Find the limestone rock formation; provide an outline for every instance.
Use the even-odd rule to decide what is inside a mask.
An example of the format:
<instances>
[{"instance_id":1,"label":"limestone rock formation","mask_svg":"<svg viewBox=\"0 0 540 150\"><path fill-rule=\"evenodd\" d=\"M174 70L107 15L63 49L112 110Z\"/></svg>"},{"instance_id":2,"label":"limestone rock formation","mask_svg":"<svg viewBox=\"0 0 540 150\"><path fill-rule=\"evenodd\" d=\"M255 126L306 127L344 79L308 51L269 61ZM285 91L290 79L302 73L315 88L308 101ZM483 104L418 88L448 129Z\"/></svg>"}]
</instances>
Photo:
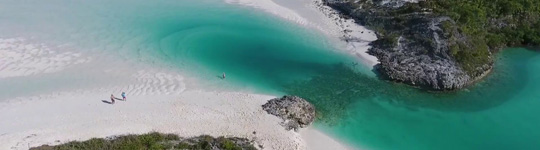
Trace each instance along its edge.
<instances>
[{"instance_id":1,"label":"limestone rock formation","mask_svg":"<svg viewBox=\"0 0 540 150\"><path fill-rule=\"evenodd\" d=\"M489 50L486 55L486 61L480 62L472 65L459 63L458 59L454 51L458 47L467 51L479 51L483 49L475 49L472 45L473 40L461 33L456 27L456 22L449 17L445 16L436 15L429 11L424 9L415 7L417 5L404 5L407 3L419 1L415 0L361 0L357 1L339 0L324 0L325 4L339 11L344 15L354 18L356 22L369 28L375 31L379 39L371 43L368 53L378 58L380 63L373 68L379 73L381 78L399 82L431 90L451 90L464 88L482 77L491 70L493 63Z\"/></svg>"},{"instance_id":2,"label":"limestone rock formation","mask_svg":"<svg viewBox=\"0 0 540 150\"><path fill-rule=\"evenodd\" d=\"M316 115L314 106L305 100L297 96L284 96L282 97L269 100L266 104L262 105L263 110L267 111L268 113L279 117L283 119L282 125L288 130L294 129L296 132L300 128L304 128L311 124L314 120Z\"/></svg>"}]
</instances>

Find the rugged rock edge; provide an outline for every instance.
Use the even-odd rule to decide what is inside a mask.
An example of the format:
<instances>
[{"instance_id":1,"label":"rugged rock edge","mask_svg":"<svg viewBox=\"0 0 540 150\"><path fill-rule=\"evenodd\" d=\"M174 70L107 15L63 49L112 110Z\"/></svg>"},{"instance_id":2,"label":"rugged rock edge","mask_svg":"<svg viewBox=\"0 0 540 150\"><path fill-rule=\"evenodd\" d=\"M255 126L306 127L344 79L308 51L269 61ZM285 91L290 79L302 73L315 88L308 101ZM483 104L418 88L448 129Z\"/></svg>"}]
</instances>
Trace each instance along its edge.
<instances>
[{"instance_id":1,"label":"rugged rock edge","mask_svg":"<svg viewBox=\"0 0 540 150\"><path fill-rule=\"evenodd\" d=\"M452 48L458 45L462 45L469 46L472 41L466 36L460 33L455 27L455 21L448 17L435 15L427 11L420 12L416 11L410 12L392 12L403 6L409 2L402 0L393 0L389 1L373 0L367 0L357 1L353 3L345 0L323 0L324 4L337 10L343 15L354 18L358 24L368 27L376 32L379 39L371 43L368 53L377 57L380 63L376 65L374 69L379 75L383 79L400 82L429 90L435 90L440 91L462 89L482 78L491 71L493 64L492 55L490 51L488 60L474 68L467 70L463 68L451 54Z\"/></svg>"},{"instance_id":2,"label":"rugged rock edge","mask_svg":"<svg viewBox=\"0 0 540 150\"><path fill-rule=\"evenodd\" d=\"M306 100L301 98L297 96L285 96L269 100L266 104L262 105L263 110L264 110L270 114L277 116L283 119L282 125L288 130L294 129L296 132L300 128L304 128L308 126L315 120L316 114L314 106Z\"/></svg>"}]
</instances>

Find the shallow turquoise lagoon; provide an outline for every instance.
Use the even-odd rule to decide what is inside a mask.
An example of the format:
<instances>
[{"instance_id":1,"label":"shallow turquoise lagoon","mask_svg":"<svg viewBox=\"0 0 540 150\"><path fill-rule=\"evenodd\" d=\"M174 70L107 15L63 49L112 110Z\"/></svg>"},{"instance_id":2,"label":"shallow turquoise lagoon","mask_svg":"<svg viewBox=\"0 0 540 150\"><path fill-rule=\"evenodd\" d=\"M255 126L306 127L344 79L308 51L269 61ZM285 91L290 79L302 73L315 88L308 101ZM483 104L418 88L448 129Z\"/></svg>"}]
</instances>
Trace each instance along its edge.
<instances>
[{"instance_id":1,"label":"shallow turquoise lagoon","mask_svg":"<svg viewBox=\"0 0 540 150\"><path fill-rule=\"evenodd\" d=\"M319 111L319 119L316 126L358 148L379 149L443 150L468 149L540 149L540 131L536 130L540 123L540 108L539 79L535 78L540 76L540 57L534 52L520 49L508 50L499 55L497 66L491 75L477 85L461 91L446 93L430 93L403 85L378 80L369 69L351 65L356 59L338 52L326 44L325 38L318 34L267 16L250 14L236 16L234 21L227 19L218 19L208 20L213 25L185 26L176 24L164 28L176 31L164 37L160 37L160 50L162 54L156 56L163 57L174 66L179 65L194 71L197 76L215 84L210 85L217 86L226 85L236 90L252 90L258 93L279 95L284 94L300 95L314 103ZM223 71L228 75L226 80L218 79Z\"/></svg>"},{"instance_id":2,"label":"shallow turquoise lagoon","mask_svg":"<svg viewBox=\"0 0 540 150\"><path fill-rule=\"evenodd\" d=\"M319 117L315 126L357 148L388 150L400 149L423 150L433 149L437 150L498 149L540 149L540 82L540 57L537 52L520 49L511 49L498 54L498 61L492 74L483 81L465 90L447 93L430 93L404 85L378 80L370 69L359 65L351 65L358 59L334 49L325 37L318 33L250 8L226 4L218 0L203 0L199 1L175 0L144 1L140 0L120 1L77 1L61 0L39 1L4 1L0 7L0 37L30 37L34 40L51 44L66 44L91 53L101 53L114 56L127 61L137 61L147 64L178 70L201 80L203 85L235 91L248 91L279 96L286 94L300 95L316 105ZM224 71L228 75L226 80L218 78Z\"/></svg>"},{"instance_id":3,"label":"shallow turquoise lagoon","mask_svg":"<svg viewBox=\"0 0 540 150\"><path fill-rule=\"evenodd\" d=\"M331 98L311 96L315 94L306 94L317 102L332 98L333 103L323 102L320 106L330 111L329 123L318 123L321 127L343 139L355 144L360 147L379 149L406 149L417 150L440 149L536 149L540 148L540 132L538 128L540 124L539 110L540 102L540 56L537 52L520 49L509 49L498 55L498 59L495 69L492 74L483 81L474 86L464 90L450 93L430 93L417 90L405 86L377 81L356 80L356 82L372 83L368 85L363 84L350 87L339 87L332 90L338 90L351 91L346 94L341 93L335 94ZM320 90L327 91L323 89L314 89L314 91ZM328 93L333 92L327 89Z\"/></svg>"}]
</instances>

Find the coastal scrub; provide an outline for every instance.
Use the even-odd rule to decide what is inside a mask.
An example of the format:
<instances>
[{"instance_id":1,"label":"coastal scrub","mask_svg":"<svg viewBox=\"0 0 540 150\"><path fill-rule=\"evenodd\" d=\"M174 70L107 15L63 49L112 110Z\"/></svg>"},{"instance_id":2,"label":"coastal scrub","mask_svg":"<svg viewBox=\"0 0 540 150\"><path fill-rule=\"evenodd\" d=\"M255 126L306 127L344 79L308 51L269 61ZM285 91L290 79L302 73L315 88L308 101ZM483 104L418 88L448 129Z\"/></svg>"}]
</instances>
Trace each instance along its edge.
<instances>
[{"instance_id":1,"label":"coastal scrub","mask_svg":"<svg viewBox=\"0 0 540 150\"><path fill-rule=\"evenodd\" d=\"M527 47L540 45L540 1L530 0L424 0L413 3L397 0L325 0L325 4L339 11L344 15L354 18L359 23L377 32L378 40L371 43L370 54L376 56L380 62L375 68L380 74L382 78L396 81L432 90L451 90L463 88L482 78L492 70L495 52L508 47Z\"/></svg>"},{"instance_id":2,"label":"coastal scrub","mask_svg":"<svg viewBox=\"0 0 540 150\"><path fill-rule=\"evenodd\" d=\"M105 150L140 150L144 149L155 150L172 150L170 149L179 150L184 150L188 149L193 150L246 150L256 150L256 148L252 145L250 141L244 138L232 138L220 137L216 138L206 135L190 138L182 138L174 134L166 134L154 132L140 135L125 135L107 138L94 138L84 141L72 141L64 144L53 146L46 145L30 148L30 150L94 150L98 149Z\"/></svg>"}]
</instances>

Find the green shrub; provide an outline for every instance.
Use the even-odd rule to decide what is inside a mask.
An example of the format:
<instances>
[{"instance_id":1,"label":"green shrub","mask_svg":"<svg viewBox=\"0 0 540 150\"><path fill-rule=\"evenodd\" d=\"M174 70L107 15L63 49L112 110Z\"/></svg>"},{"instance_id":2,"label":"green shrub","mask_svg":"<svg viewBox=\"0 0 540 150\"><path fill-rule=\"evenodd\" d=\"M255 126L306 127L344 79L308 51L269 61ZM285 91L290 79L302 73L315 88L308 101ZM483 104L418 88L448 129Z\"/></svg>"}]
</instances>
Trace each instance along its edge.
<instances>
[{"instance_id":1,"label":"green shrub","mask_svg":"<svg viewBox=\"0 0 540 150\"><path fill-rule=\"evenodd\" d=\"M119 136L107 139L101 138L95 138L85 141L74 141L55 146L49 146L45 145L37 147L31 148L31 150L97 150L95 149L104 150L162 150L173 149L182 150L186 149L193 150L209 150L215 147L226 150L243 150L242 146L238 145L229 139L221 137L216 139L216 138L209 136L203 136L190 139L182 139L178 136L173 134L163 134L155 132L151 133L138 135L129 135ZM246 149L251 150L255 150L252 144Z\"/></svg>"}]
</instances>

